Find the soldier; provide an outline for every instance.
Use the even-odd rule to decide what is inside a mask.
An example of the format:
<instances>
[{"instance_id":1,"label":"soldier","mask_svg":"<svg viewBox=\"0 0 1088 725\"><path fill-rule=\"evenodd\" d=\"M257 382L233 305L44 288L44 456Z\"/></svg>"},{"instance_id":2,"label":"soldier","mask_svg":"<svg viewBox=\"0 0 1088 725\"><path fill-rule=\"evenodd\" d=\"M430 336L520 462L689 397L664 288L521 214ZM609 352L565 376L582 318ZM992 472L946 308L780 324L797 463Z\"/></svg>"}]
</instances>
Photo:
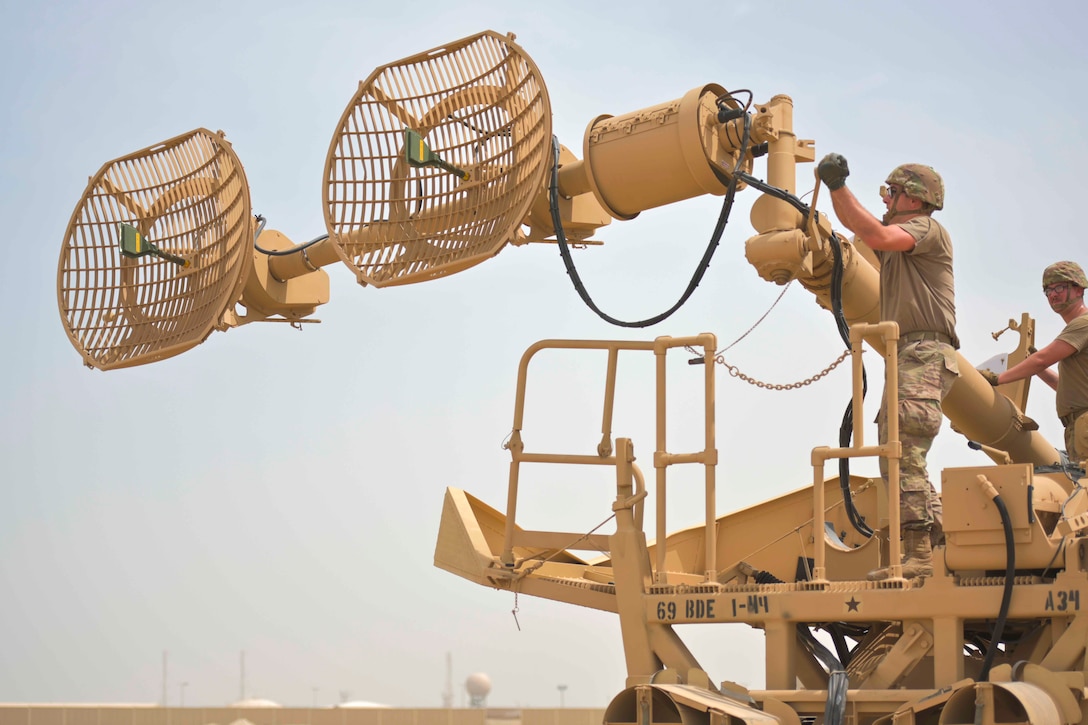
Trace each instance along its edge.
<instances>
[{"instance_id":1,"label":"soldier","mask_svg":"<svg viewBox=\"0 0 1088 725\"><path fill-rule=\"evenodd\" d=\"M838 154L827 154L818 165L817 174L830 191L834 210L841 223L873 250L880 263L880 319L898 322L900 334L898 352L899 433L902 446L900 465L900 512L904 546L903 577L932 576L932 547L940 537L941 501L928 477L925 459L943 420L942 402L959 373L956 352L959 344L955 329L953 254L948 232L930 214L943 208L944 188L941 178L931 167L910 163L894 168L880 191L887 211L880 221L865 209L845 184L849 171L846 159ZM887 442L886 406L883 401L876 419L880 443ZM868 578L875 581L890 577L890 567L870 571ZM887 484L887 460L880 458L880 471Z\"/></svg>"},{"instance_id":2,"label":"soldier","mask_svg":"<svg viewBox=\"0 0 1088 725\"><path fill-rule=\"evenodd\" d=\"M988 370L980 371L992 385L1004 384L1036 375L1055 391L1057 414L1064 427L1066 451L1070 461L1083 467L1088 455L1088 390L1088 309L1084 301L1084 292L1088 284L1084 271L1076 262L1062 261L1046 267L1042 279L1043 291L1052 310L1060 315L1067 325L1053 342L1033 353L1008 370L998 374ZM1050 369L1056 362L1059 368L1057 373Z\"/></svg>"}]
</instances>

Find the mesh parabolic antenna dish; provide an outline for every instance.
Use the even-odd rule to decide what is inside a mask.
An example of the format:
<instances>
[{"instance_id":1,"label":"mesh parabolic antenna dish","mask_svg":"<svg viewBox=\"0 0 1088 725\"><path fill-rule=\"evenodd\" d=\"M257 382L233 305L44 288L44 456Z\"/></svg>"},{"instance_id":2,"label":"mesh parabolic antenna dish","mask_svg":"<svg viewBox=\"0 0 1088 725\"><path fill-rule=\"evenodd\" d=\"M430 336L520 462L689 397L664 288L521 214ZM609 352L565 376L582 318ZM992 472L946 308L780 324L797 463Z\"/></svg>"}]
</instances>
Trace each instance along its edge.
<instances>
[{"instance_id":1,"label":"mesh parabolic antenna dish","mask_svg":"<svg viewBox=\"0 0 1088 725\"><path fill-rule=\"evenodd\" d=\"M202 342L220 322L225 311L237 301L251 260L253 228L249 191L241 163L222 135L199 129L105 164L90 181L68 225L58 267L58 305L68 335L88 366L106 370L154 362L183 352ZM121 242L126 225L160 253L134 257L122 255Z\"/></svg>"},{"instance_id":2,"label":"mesh parabolic antenna dish","mask_svg":"<svg viewBox=\"0 0 1088 725\"><path fill-rule=\"evenodd\" d=\"M495 255L518 231L535 197L543 191L551 155L551 112L547 92L534 62L510 37L487 31L376 69L361 86L344 113L330 147L325 166L324 210L327 228L343 261L354 269L359 282L380 287L430 280L466 269ZM425 143L427 152L442 162L420 167L409 162L408 138Z\"/></svg>"}]
</instances>

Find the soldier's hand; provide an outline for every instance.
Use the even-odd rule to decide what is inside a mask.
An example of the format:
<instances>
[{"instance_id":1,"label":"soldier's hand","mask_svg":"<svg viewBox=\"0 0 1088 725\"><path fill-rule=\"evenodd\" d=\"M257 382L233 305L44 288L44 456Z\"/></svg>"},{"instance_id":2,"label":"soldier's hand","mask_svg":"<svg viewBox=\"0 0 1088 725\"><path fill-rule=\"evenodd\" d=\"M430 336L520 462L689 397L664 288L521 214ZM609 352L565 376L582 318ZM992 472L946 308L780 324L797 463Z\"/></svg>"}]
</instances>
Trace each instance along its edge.
<instances>
[{"instance_id":1,"label":"soldier's hand","mask_svg":"<svg viewBox=\"0 0 1088 725\"><path fill-rule=\"evenodd\" d=\"M996 387L999 385L998 378L998 374L988 369L982 369L978 371L985 378L990 385Z\"/></svg>"},{"instance_id":2,"label":"soldier's hand","mask_svg":"<svg viewBox=\"0 0 1088 725\"><path fill-rule=\"evenodd\" d=\"M850 172L846 158L839 153L828 153L819 163L817 167L817 174L821 181L832 191L842 188Z\"/></svg>"}]
</instances>

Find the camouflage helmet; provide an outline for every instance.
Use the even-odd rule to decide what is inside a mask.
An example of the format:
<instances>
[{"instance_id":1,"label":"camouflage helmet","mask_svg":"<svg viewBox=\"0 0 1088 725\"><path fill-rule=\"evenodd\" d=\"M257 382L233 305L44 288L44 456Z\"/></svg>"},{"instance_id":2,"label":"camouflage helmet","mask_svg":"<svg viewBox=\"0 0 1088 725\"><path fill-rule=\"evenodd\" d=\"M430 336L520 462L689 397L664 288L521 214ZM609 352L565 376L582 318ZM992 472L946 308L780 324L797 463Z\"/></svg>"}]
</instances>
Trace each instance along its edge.
<instances>
[{"instance_id":1,"label":"camouflage helmet","mask_svg":"<svg viewBox=\"0 0 1088 725\"><path fill-rule=\"evenodd\" d=\"M1049 266L1044 270L1042 281L1044 289L1049 285L1064 282L1070 282L1082 288L1088 288L1088 281L1082 268L1077 263L1070 261L1060 261Z\"/></svg>"},{"instance_id":2,"label":"camouflage helmet","mask_svg":"<svg viewBox=\"0 0 1088 725\"><path fill-rule=\"evenodd\" d=\"M907 196L929 204L937 210L943 209L944 199L944 187L942 179L938 173L931 167L919 164L904 164L895 168L888 176L885 183L889 185L893 184L902 187Z\"/></svg>"}]
</instances>

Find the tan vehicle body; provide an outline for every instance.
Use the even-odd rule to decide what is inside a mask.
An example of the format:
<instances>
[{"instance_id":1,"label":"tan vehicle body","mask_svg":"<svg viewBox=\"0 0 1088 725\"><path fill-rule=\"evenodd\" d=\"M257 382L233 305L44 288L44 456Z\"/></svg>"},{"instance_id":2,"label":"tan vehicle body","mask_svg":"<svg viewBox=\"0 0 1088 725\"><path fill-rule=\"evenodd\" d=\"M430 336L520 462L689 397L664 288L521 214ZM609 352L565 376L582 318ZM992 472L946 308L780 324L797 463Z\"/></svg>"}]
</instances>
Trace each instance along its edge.
<instances>
[{"instance_id":1,"label":"tan vehicle body","mask_svg":"<svg viewBox=\"0 0 1088 725\"><path fill-rule=\"evenodd\" d=\"M632 341L548 340L532 346L522 357L511 438L508 498L501 511L458 489L448 489L434 558L437 566L480 585L617 613L621 624L628 679L604 714L608 725L716 725L727 722L1088 723L1088 497L1079 496L1083 462L1066 462L1026 415L1027 383L992 388L967 361L943 407L955 430L980 446L995 464L941 471L946 542L935 549L933 577L902 578L898 489L900 443L893 423L887 445L866 444L862 425L875 411L861 409L861 351L868 344L883 358L886 376L894 381L898 328L879 321L879 272L864 242L838 240L827 217L792 205L798 164L815 160L814 144L793 134L793 103L786 95L744 105L716 83L697 87L674 100L618 116L599 115L587 125L579 155L551 140L551 106L537 67L512 37L488 31L374 70L350 102L329 148L324 196L327 235L298 246L252 217L244 171L224 135L199 129L107 164L91 180L68 226L58 270L58 302L67 333L88 366L109 369L158 361L200 344L213 332L255 321L304 322L330 295L324 266L341 261L367 286L420 282L465 270L512 244L555 241L591 244L594 230L652 208L705 194L726 195L753 184L756 159L766 155L765 194L753 205L746 257L764 279L780 285L797 279L830 311L837 295L849 332L855 406L852 445L811 450L812 486L722 517L717 510L718 451L715 428L716 338L711 334ZM607 359L601 433L594 455L528 450L522 438L529 361L551 348L605 351ZM614 468L613 532L526 530L518 524L519 472L525 463ZM763 630L766 643L765 691L713 680L680 638L675 625L741 623ZM612 433L617 367L620 356L653 354L657 366L655 447L635 455L631 440ZM668 447L666 358L694 348L704 367L704 445L697 451L673 451ZM689 529L670 533L665 527L670 471L680 464L703 468L706 516ZM830 462L863 457L888 459L889 483L853 476L845 487L825 470ZM1033 342L1034 324L1028 317L1010 325L1021 333L1009 364L1022 359ZM850 525L848 505L876 526L870 538ZM891 564L893 578L870 583L865 572ZM138 245L119 252L120 223ZM834 654L811 635L823 630L835 644ZM653 467L651 487L637 461ZM642 514L648 501L654 502L654 521Z\"/></svg>"}]
</instances>

